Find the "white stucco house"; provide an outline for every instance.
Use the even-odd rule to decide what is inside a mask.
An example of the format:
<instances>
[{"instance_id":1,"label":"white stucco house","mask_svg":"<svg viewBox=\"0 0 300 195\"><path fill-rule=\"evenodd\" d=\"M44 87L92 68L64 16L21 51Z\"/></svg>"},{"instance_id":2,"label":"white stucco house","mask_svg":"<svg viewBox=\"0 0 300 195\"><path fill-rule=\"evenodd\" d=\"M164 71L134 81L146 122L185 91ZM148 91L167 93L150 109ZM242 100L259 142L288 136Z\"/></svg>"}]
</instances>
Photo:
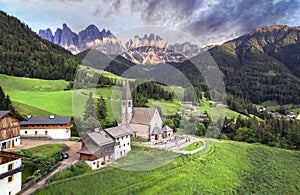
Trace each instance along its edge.
<instances>
[{"instance_id":1,"label":"white stucco house","mask_svg":"<svg viewBox=\"0 0 300 195\"><path fill-rule=\"evenodd\" d=\"M19 124L21 125L20 129L20 133L21 137L25 138L28 137L32 138L37 137L47 137L51 139L69 139L71 136L72 121L72 117L68 116L64 117L60 116L51 115L47 117L36 117L28 116L28 117L27 121L23 121Z\"/></svg>"},{"instance_id":2,"label":"white stucco house","mask_svg":"<svg viewBox=\"0 0 300 195\"><path fill-rule=\"evenodd\" d=\"M0 151L0 194L7 195L14 195L21 191L22 179L22 171L24 170L24 166L22 164L21 159L23 156L13 153L8 152Z\"/></svg>"},{"instance_id":3,"label":"white stucco house","mask_svg":"<svg viewBox=\"0 0 300 195\"><path fill-rule=\"evenodd\" d=\"M117 126L115 127L109 128L102 130L97 130L93 132L86 134L82 139L82 148L78 152L80 156L80 160L84 161L93 169L98 169L115 160L124 156L131 150L130 135L130 130L125 127L121 126Z\"/></svg>"}]
</instances>

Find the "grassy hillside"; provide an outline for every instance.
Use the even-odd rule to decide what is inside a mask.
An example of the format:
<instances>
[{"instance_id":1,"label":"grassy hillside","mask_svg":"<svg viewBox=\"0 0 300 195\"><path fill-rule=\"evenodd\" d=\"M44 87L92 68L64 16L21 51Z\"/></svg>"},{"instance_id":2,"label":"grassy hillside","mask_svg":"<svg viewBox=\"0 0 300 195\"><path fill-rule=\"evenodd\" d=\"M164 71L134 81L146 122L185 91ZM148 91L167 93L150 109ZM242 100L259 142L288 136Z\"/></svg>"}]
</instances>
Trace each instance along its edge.
<instances>
[{"instance_id":1,"label":"grassy hillside","mask_svg":"<svg viewBox=\"0 0 300 195\"><path fill-rule=\"evenodd\" d=\"M97 194L131 194L213 194L231 194L235 193L242 194L298 194L300 189L298 185L300 181L299 163L300 155L300 151L292 151L268 147L260 145L250 144L228 141L216 141L208 140L209 149L191 156L181 156L168 164L155 170L147 171L128 171L111 167L107 168L74 178L57 182L37 192L36 194ZM76 193L74 190L76 185Z\"/></svg>"},{"instance_id":2,"label":"grassy hillside","mask_svg":"<svg viewBox=\"0 0 300 195\"><path fill-rule=\"evenodd\" d=\"M9 95L15 107L20 114L24 115L31 114L35 116L46 116L52 113L63 116L63 115L82 116L89 92L93 92L95 98L98 96L103 96L106 98L108 109L108 120L112 120L115 118L120 121L120 104L119 99L122 94L122 87L106 87L98 88L94 91L93 89L85 89L77 91L69 90L64 90L68 87L68 82L61 80L47 80L18 77L14 77L0 74L1 85L6 94ZM172 115L182 108L182 107L178 98L182 99L184 90L183 88L175 87L171 87L167 89L174 91L176 95L176 99L172 102L168 101L159 101L149 100L148 105L161 107L163 112L167 115ZM199 111L202 113L206 112L211 113L210 102L204 99L201 103ZM229 117L236 117L240 114L238 113L226 108L226 115ZM106 72L102 73L118 79L122 78ZM72 108L72 101L74 106L74 112ZM113 95L113 101L110 100Z\"/></svg>"}]
</instances>

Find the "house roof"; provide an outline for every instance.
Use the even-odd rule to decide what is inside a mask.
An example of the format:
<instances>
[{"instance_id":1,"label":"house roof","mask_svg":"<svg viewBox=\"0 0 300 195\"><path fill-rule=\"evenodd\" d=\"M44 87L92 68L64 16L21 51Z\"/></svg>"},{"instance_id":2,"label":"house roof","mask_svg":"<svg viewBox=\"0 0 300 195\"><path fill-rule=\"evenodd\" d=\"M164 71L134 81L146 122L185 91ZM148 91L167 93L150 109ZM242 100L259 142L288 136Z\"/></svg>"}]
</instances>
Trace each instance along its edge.
<instances>
[{"instance_id":1,"label":"house roof","mask_svg":"<svg viewBox=\"0 0 300 195\"><path fill-rule=\"evenodd\" d=\"M6 116L9 115L11 115L17 118L21 121L26 121L27 119L14 113L9 110L0 110L0 119L1 119Z\"/></svg>"},{"instance_id":2,"label":"house roof","mask_svg":"<svg viewBox=\"0 0 300 195\"><path fill-rule=\"evenodd\" d=\"M22 125L57 125L70 124L71 122L71 117L69 116L65 117L55 116L54 118L46 117L32 117L28 119L27 120L20 123Z\"/></svg>"},{"instance_id":3,"label":"house roof","mask_svg":"<svg viewBox=\"0 0 300 195\"><path fill-rule=\"evenodd\" d=\"M126 80L123 90L122 100L132 100L132 98L129 84L128 80Z\"/></svg>"},{"instance_id":4,"label":"house roof","mask_svg":"<svg viewBox=\"0 0 300 195\"><path fill-rule=\"evenodd\" d=\"M22 155L10 152L0 151L0 165L3 164L16 160L20 158L27 157L27 156Z\"/></svg>"},{"instance_id":5,"label":"house roof","mask_svg":"<svg viewBox=\"0 0 300 195\"><path fill-rule=\"evenodd\" d=\"M163 133L162 129L156 126L156 127L153 128L152 133L152 134L156 134L154 135L158 134L162 134Z\"/></svg>"},{"instance_id":6,"label":"house roof","mask_svg":"<svg viewBox=\"0 0 300 195\"><path fill-rule=\"evenodd\" d=\"M98 146L102 146L108 144L113 143L115 142L113 138L107 133L106 132L101 130L102 131L96 132L92 132L86 135L89 136Z\"/></svg>"},{"instance_id":7,"label":"house roof","mask_svg":"<svg viewBox=\"0 0 300 195\"><path fill-rule=\"evenodd\" d=\"M117 138L132 134L131 130L125 126L121 125L122 126L118 126L110 128L104 129L104 131L114 138Z\"/></svg>"},{"instance_id":8,"label":"house roof","mask_svg":"<svg viewBox=\"0 0 300 195\"><path fill-rule=\"evenodd\" d=\"M100 148L97 146L89 145L87 145L85 146L78 151L77 153L87 154L91 155L95 155L96 153Z\"/></svg>"},{"instance_id":9,"label":"house roof","mask_svg":"<svg viewBox=\"0 0 300 195\"><path fill-rule=\"evenodd\" d=\"M165 125L162 130L165 132L173 132L173 129L166 125Z\"/></svg>"},{"instance_id":10,"label":"house roof","mask_svg":"<svg viewBox=\"0 0 300 195\"><path fill-rule=\"evenodd\" d=\"M133 115L132 119L130 123L139 124L144 124L149 125L154 114L157 109L155 108L148 108L140 107L136 107L134 108L133 109Z\"/></svg>"}]
</instances>

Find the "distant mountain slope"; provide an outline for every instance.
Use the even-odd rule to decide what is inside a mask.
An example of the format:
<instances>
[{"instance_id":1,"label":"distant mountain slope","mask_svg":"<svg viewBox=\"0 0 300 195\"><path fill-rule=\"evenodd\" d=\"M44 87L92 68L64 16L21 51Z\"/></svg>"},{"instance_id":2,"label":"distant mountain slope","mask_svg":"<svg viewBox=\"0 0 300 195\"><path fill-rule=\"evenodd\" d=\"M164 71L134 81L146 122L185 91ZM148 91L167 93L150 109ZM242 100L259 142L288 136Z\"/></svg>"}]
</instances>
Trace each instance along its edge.
<instances>
[{"instance_id":1,"label":"distant mountain slope","mask_svg":"<svg viewBox=\"0 0 300 195\"><path fill-rule=\"evenodd\" d=\"M15 76L22 76L49 79L59 79L72 80L76 71L78 64L76 57L66 50L41 38L26 25L20 22L17 18L9 16L0 10L0 73Z\"/></svg>"},{"instance_id":2,"label":"distant mountain slope","mask_svg":"<svg viewBox=\"0 0 300 195\"><path fill-rule=\"evenodd\" d=\"M300 43L300 27L279 26L274 26L258 28L249 33L210 50L209 51L225 75L225 80L227 92L250 100L257 104L267 100L274 100L281 104L292 103L299 104L300 102Z\"/></svg>"},{"instance_id":3,"label":"distant mountain slope","mask_svg":"<svg viewBox=\"0 0 300 195\"><path fill-rule=\"evenodd\" d=\"M81 64L92 67L98 69L108 71L115 74L120 76L121 75L127 70L135 65L137 65L130 61L119 55L118 56L108 55L101 52L95 49L93 50L86 50L76 55L81 59Z\"/></svg>"}]
</instances>

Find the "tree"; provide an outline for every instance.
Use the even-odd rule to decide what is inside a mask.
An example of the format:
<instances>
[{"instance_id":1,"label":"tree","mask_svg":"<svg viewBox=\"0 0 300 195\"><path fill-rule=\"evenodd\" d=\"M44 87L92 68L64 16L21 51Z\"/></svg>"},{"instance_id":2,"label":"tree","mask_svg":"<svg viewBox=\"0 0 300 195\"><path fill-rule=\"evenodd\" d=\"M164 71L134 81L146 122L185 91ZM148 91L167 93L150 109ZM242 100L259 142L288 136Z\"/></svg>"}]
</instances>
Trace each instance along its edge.
<instances>
[{"instance_id":1,"label":"tree","mask_svg":"<svg viewBox=\"0 0 300 195\"><path fill-rule=\"evenodd\" d=\"M219 138L220 134L220 130L215 126L209 126L207 130L207 132L205 136L211 138Z\"/></svg>"},{"instance_id":2,"label":"tree","mask_svg":"<svg viewBox=\"0 0 300 195\"><path fill-rule=\"evenodd\" d=\"M86 105L84 113L84 115L83 119L86 120L89 118L95 118L96 120L97 115L96 117L96 113L94 105L94 100L92 94L92 92L90 92L89 95Z\"/></svg>"},{"instance_id":3,"label":"tree","mask_svg":"<svg viewBox=\"0 0 300 195\"><path fill-rule=\"evenodd\" d=\"M198 125L196 131L196 135L199 136L204 136L206 133L206 128L204 124L202 123L198 123Z\"/></svg>"},{"instance_id":4,"label":"tree","mask_svg":"<svg viewBox=\"0 0 300 195\"><path fill-rule=\"evenodd\" d=\"M96 106L96 112L98 119L105 119L106 117L107 110L106 103L106 102L103 96L100 96L98 99Z\"/></svg>"}]
</instances>

